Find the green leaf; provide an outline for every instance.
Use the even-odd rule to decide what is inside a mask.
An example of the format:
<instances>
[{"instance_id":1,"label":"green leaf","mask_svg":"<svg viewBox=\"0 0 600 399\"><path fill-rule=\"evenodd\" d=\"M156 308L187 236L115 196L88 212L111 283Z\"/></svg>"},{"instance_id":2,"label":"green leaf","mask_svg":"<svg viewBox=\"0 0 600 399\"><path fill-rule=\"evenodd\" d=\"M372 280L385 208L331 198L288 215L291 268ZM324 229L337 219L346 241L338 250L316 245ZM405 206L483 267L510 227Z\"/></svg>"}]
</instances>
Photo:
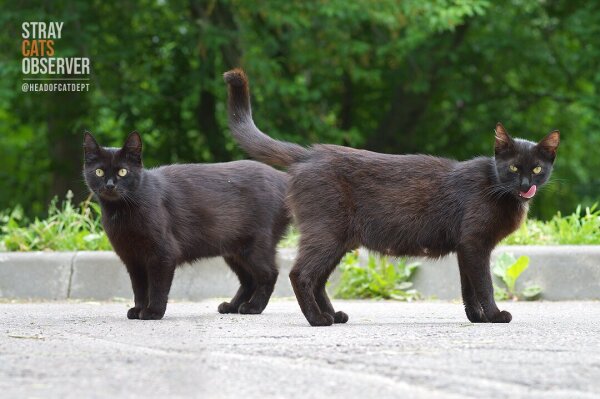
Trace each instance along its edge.
<instances>
[{"instance_id":1,"label":"green leaf","mask_svg":"<svg viewBox=\"0 0 600 399\"><path fill-rule=\"evenodd\" d=\"M520 256L515 263L514 263L507 268L504 280L508 288L509 292L514 294L515 285L517 280L524 271L528 268L529 262L529 257L525 256Z\"/></svg>"},{"instance_id":2,"label":"green leaf","mask_svg":"<svg viewBox=\"0 0 600 399\"><path fill-rule=\"evenodd\" d=\"M525 288L522 293L523 297L527 300L533 300L537 298L541 293L543 289L539 286L535 285L532 285Z\"/></svg>"},{"instance_id":3,"label":"green leaf","mask_svg":"<svg viewBox=\"0 0 600 399\"><path fill-rule=\"evenodd\" d=\"M501 253L496 259L494 266L492 270L495 275L504 280L507 270L511 265L515 263L516 259L512 253Z\"/></svg>"}]
</instances>

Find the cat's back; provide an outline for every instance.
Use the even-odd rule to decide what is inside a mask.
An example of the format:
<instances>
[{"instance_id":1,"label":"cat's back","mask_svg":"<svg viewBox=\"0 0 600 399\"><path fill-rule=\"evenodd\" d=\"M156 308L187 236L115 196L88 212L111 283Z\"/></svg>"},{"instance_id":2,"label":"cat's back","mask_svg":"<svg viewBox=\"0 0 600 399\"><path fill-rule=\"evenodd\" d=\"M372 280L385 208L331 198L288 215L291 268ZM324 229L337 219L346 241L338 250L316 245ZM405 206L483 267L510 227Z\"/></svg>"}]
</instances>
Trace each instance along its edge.
<instances>
[{"instance_id":1,"label":"cat's back","mask_svg":"<svg viewBox=\"0 0 600 399\"><path fill-rule=\"evenodd\" d=\"M183 259L189 260L204 256L217 256L220 252L215 249L232 250L239 242L257 234L268 234L278 224L287 222L285 203L285 192L287 188L287 178L286 174L254 161L235 161L226 163L204 164L174 164L146 170L147 187L153 187L153 192L147 194L154 197L158 205L155 212L165 215L160 219L168 221L165 228L177 243L179 252ZM214 246L214 241L220 245Z\"/></svg>"},{"instance_id":2,"label":"cat's back","mask_svg":"<svg viewBox=\"0 0 600 399\"><path fill-rule=\"evenodd\" d=\"M162 201L172 214L199 209L203 212L209 212L216 216L237 216L241 219L243 213L250 209L256 209L261 203L275 212L282 207L287 187L288 177L285 173L255 161L244 160L223 163L205 164L177 164L162 166L146 172L157 184Z\"/></svg>"},{"instance_id":3,"label":"cat's back","mask_svg":"<svg viewBox=\"0 0 600 399\"><path fill-rule=\"evenodd\" d=\"M308 161L295 165L290 171L291 175L314 174L335 176L336 179L347 179L356 185L373 185L389 187L394 184L411 185L428 185L435 184L441 180L445 179L447 174L451 172L459 162L450 159L428 155L418 154L397 155L381 153L335 145L315 145L313 149L313 154Z\"/></svg>"},{"instance_id":4,"label":"cat's back","mask_svg":"<svg viewBox=\"0 0 600 399\"><path fill-rule=\"evenodd\" d=\"M228 191L226 187L270 187L277 190L285 190L288 178L287 174L259 162L248 160L202 164L197 163L167 165L147 170L149 175L171 189L185 188Z\"/></svg>"},{"instance_id":5,"label":"cat's back","mask_svg":"<svg viewBox=\"0 0 600 399\"><path fill-rule=\"evenodd\" d=\"M319 208L337 212L340 208L344 213L362 215L366 224L367 219L391 219L402 209L409 214L422 213L433 205L437 207L447 205L451 200L445 191L447 177L459 162L449 159L420 154L400 155L385 154L333 145L319 145L313 147L313 155L307 161L296 164L290 171L292 178L290 193L293 201L317 204ZM337 204L345 204L341 208Z\"/></svg>"},{"instance_id":6,"label":"cat's back","mask_svg":"<svg viewBox=\"0 0 600 399\"><path fill-rule=\"evenodd\" d=\"M200 177L204 177L208 178L235 175L245 175L250 177L273 176L277 178L286 179L286 174L262 163L250 160L240 160L236 161L217 163L193 163L165 165L147 170L147 173L157 177L172 179L178 179L192 177L196 178Z\"/></svg>"}]
</instances>

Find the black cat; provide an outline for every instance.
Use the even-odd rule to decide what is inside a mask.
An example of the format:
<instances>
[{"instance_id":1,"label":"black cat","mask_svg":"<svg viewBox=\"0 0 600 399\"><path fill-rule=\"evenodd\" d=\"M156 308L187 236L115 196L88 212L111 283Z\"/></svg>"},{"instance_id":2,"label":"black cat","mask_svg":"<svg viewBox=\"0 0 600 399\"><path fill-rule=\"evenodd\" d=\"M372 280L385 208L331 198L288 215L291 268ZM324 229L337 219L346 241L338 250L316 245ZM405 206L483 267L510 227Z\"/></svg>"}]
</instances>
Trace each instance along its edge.
<instances>
[{"instance_id":1,"label":"black cat","mask_svg":"<svg viewBox=\"0 0 600 399\"><path fill-rule=\"evenodd\" d=\"M390 255L440 257L452 252L457 252L460 271L463 301L468 319L473 322L511 322L511 313L499 310L495 302L489 264L491 251L499 241L518 228L526 214L529 200L550 176L559 143L559 131L553 131L538 143L511 138L499 122L496 127L495 157L480 157L464 162L424 155L389 155L331 145L315 145L309 148L274 140L263 133L253 124L247 78L242 70L233 70L224 75L229 88L229 119L233 136L250 156L267 163L289 168L290 179L288 201L301 233L299 255L289 277L303 313L311 325L320 326L346 322L349 318L345 313L334 311L325 290L325 284L330 274L347 251L361 246Z\"/></svg>"},{"instance_id":2,"label":"black cat","mask_svg":"<svg viewBox=\"0 0 600 399\"><path fill-rule=\"evenodd\" d=\"M100 147L91 134L86 132L84 139L84 175L86 183L101 205L103 226L114 249L126 266L130 276L136 305L127 312L129 319L161 319L165 313L168 297L176 266L202 258L222 256L239 278L241 286L231 301L222 303L217 310L222 313L258 314L264 310L272 293L278 272L275 262L276 246L290 221L284 200L288 179L286 174L255 161L240 161L216 164L189 164L164 166L153 169L144 169L142 163L142 142L138 132L131 133L121 149Z\"/></svg>"}]
</instances>

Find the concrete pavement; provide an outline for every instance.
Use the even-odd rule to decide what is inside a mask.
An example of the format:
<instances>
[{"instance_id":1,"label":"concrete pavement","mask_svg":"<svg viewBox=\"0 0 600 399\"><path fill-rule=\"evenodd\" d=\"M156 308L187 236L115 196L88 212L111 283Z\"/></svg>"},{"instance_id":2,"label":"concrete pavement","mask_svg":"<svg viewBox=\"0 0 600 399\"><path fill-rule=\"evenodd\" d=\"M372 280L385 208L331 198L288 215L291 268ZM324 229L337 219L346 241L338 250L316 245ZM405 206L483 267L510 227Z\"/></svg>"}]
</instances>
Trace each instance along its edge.
<instances>
[{"instance_id":1,"label":"concrete pavement","mask_svg":"<svg viewBox=\"0 0 600 399\"><path fill-rule=\"evenodd\" d=\"M0 303L0 397L5 398L41 397L46 398L157 398L161 397L246 398L463 398L600 398L600 302L564 302L502 303L501 308L513 312L513 322L507 325L469 324L459 303L435 302L406 303L366 301L333 301L336 309L347 311L351 319L348 324L322 328L309 327L294 300L274 299L262 316L219 315L216 311L219 300L209 300L196 303L170 303L164 320L153 322L126 320L127 303Z\"/></svg>"}]
</instances>

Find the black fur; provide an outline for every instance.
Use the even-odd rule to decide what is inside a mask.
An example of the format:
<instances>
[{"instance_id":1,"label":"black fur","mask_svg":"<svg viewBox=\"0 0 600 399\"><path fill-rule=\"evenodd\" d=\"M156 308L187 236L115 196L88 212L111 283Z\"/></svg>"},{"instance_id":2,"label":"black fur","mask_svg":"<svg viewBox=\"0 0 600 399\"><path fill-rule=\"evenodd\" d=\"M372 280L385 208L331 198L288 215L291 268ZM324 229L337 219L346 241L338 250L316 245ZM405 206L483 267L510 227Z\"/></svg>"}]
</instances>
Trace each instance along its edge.
<instances>
[{"instance_id":1,"label":"black fur","mask_svg":"<svg viewBox=\"0 0 600 399\"><path fill-rule=\"evenodd\" d=\"M144 169L142 163L142 143L138 132L132 132L121 149L100 147L90 133L84 133L84 177L89 188L96 196L102 208L102 223L115 251L125 264L130 276L136 304L127 314L130 319L161 319L165 312L169 293L176 266L202 258L222 256L239 278L241 286L231 301L222 303L219 307L220 313L261 313L266 306L274 287L278 273L275 262L276 246L290 220L284 202L288 178L286 174L254 161L241 161L217 164L191 164L163 166L155 169ZM104 176L97 176L96 169L102 169ZM118 175L121 169L128 170L125 176Z\"/></svg>"},{"instance_id":2,"label":"black fur","mask_svg":"<svg viewBox=\"0 0 600 399\"><path fill-rule=\"evenodd\" d=\"M229 85L229 103L230 125L233 136L249 155L264 162L287 167L291 177L288 200L301 234L299 255L290 274L291 281L302 311L311 325L320 326L347 321L348 317L342 312L335 312L325 292L325 284L330 274L347 251L362 246L388 255L440 257L452 252L458 253L463 300L468 319L473 322L511 322L511 313L499 310L495 302L489 264L491 251L499 241L518 228L527 211L527 199L523 195L531 195L530 187L543 185L550 175L559 142L559 131L553 131L538 144L510 137L501 124L496 127L495 157L481 157L462 162L425 155L389 155L332 145L315 145L309 148L273 140L258 130L252 121L247 78L241 69L225 73L225 80ZM539 165L543 170L536 175L533 171Z\"/></svg>"}]
</instances>

